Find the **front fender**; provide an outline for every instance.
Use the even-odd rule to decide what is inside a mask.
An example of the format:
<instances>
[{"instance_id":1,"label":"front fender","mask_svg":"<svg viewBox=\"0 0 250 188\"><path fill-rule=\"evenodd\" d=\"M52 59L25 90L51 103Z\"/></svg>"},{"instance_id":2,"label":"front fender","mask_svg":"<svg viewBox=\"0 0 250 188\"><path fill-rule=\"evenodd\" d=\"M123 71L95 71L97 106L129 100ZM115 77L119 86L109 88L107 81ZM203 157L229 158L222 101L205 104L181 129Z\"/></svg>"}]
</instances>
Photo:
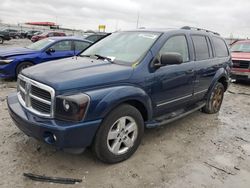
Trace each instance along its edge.
<instances>
[{"instance_id":1,"label":"front fender","mask_svg":"<svg viewBox=\"0 0 250 188\"><path fill-rule=\"evenodd\" d=\"M102 119L112 110L119 105L126 102L131 101L136 101L142 103L145 108L147 112L147 117L150 118L152 117L152 109L151 100L147 93L142 89L134 86L117 86L113 87L101 89L85 92L90 96L91 100L87 115L85 119L86 120Z\"/></svg>"}]
</instances>

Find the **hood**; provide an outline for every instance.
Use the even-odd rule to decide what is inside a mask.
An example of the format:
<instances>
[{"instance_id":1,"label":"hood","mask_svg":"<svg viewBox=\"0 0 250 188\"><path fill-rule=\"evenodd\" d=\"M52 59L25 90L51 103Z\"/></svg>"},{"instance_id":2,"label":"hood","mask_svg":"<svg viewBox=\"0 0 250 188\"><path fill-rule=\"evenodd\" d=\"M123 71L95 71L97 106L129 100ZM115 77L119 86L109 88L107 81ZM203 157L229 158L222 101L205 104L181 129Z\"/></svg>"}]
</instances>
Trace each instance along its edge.
<instances>
[{"instance_id":1,"label":"hood","mask_svg":"<svg viewBox=\"0 0 250 188\"><path fill-rule=\"evenodd\" d=\"M61 60L53 61L37 65L23 70L22 73L24 75L39 82L43 83L52 87L57 91L61 91L79 89L89 89L94 87L98 87L109 84L113 84L120 81L125 81L129 78L133 71L133 67L114 64L101 60L96 60L88 58L79 57L77 58L69 58Z\"/></svg>"},{"instance_id":2,"label":"hood","mask_svg":"<svg viewBox=\"0 0 250 188\"><path fill-rule=\"evenodd\" d=\"M34 53L37 51L25 48L10 48L8 49L1 49L0 52L0 57L6 58L7 57L18 55L24 55Z\"/></svg>"},{"instance_id":3,"label":"hood","mask_svg":"<svg viewBox=\"0 0 250 188\"><path fill-rule=\"evenodd\" d=\"M250 53L244 52L232 52L231 55L232 55L232 59L235 60L239 60L237 59L242 60L250 60Z\"/></svg>"}]
</instances>

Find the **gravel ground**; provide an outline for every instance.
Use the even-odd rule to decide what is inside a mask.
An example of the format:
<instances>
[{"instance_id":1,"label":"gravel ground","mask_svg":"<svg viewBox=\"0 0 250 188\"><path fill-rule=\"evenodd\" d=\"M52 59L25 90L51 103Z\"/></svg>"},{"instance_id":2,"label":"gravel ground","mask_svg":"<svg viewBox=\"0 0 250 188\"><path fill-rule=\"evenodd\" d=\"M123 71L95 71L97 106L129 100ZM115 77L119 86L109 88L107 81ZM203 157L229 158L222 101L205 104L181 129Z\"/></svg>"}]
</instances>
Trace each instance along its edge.
<instances>
[{"instance_id":1,"label":"gravel ground","mask_svg":"<svg viewBox=\"0 0 250 188\"><path fill-rule=\"evenodd\" d=\"M80 155L75 155L56 150L54 148L26 136L14 125L9 116L6 103L6 97L10 92L15 92L16 81L0 81L0 123L1 127L0 138L0 178L0 187L20 187L31 188L37 186L41 188L82 187L172 187L193 187L246 188L250 187L250 91L250 84L232 84L225 96L221 110L218 114L212 115L205 114L198 111L182 119L156 129L146 130L143 141L137 152L128 161L113 165L107 165L100 162L95 159L90 151L86 151ZM51 176L80 178L84 182L74 185L65 185L37 182L27 179L22 176L23 172L29 172ZM26 40L13 40L0 47L25 45L30 42Z\"/></svg>"}]
</instances>

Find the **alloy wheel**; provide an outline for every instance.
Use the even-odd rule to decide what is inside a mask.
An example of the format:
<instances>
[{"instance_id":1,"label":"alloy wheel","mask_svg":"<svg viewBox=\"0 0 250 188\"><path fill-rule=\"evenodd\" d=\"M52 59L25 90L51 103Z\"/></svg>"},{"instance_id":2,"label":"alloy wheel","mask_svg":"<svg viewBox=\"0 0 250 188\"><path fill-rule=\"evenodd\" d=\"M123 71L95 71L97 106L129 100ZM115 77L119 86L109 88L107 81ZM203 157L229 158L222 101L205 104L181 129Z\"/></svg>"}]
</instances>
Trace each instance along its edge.
<instances>
[{"instance_id":1,"label":"alloy wheel","mask_svg":"<svg viewBox=\"0 0 250 188\"><path fill-rule=\"evenodd\" d=\"M223 97L223 92L222 88L219 87L215 90L214 95L212 99L212 105L215 111L218 111L221 105Z\"/></svg>"},{"instance_id":2,"label":"alloy wheel","mask_svg":"<svg viewBox=\"0 0 250 188\"><path fill-rule=\"evenodd\" d=\"M135 120L131 117L129 116L125 116L120 118L111 126L107 138L107 143L109 151L116 155L120 155L126 153L134 144L136 140L138 133L138 127Z\"/></svg>"}]
</instances>

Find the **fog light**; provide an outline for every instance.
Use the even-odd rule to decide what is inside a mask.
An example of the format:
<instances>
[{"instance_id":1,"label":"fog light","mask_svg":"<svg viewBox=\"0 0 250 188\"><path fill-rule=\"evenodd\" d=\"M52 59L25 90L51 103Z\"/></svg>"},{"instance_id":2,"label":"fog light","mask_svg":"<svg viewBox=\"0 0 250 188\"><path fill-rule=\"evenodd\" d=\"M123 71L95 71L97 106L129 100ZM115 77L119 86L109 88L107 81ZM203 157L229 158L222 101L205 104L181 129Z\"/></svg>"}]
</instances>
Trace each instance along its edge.
<instances>
[{"instance_id":1,"label":"fog light","mask_svg":"<svg viewBox=\"0 0 250 188\"><path fill-rule=\"evenodd\" d=\"M50 132L45 132L43 136L44 137L44 141L49 144L54 144L57 140L57 139L56 135Z\"/></svg>"}]
</instances>

